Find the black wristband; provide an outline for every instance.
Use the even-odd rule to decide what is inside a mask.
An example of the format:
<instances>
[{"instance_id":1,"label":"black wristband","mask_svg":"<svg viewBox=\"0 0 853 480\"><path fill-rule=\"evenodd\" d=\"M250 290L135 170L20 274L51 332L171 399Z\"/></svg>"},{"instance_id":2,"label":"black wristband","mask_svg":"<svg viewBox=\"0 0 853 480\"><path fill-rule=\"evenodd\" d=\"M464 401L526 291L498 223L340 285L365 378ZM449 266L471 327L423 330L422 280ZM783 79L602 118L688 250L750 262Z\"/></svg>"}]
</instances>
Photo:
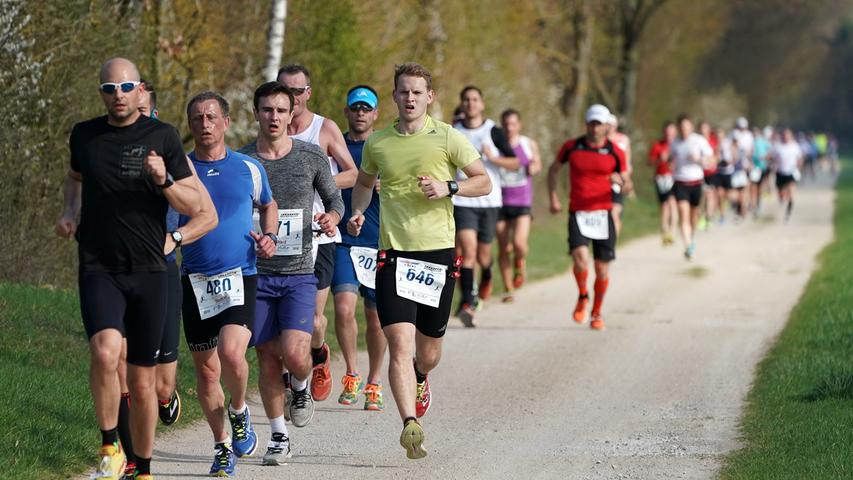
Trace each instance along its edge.
<instances>
[{"instance_id":1,"label":"black wristband","mask_svg":"<svg viewBox=\"0 0 853 480\"><path fill-rule=\"evenodd\" d=\"M448 196L451 197L458 193L459 189L458 183L455 181L451 180L446 182L449 190L449 192Z\"/></svg>"}]
</instances>

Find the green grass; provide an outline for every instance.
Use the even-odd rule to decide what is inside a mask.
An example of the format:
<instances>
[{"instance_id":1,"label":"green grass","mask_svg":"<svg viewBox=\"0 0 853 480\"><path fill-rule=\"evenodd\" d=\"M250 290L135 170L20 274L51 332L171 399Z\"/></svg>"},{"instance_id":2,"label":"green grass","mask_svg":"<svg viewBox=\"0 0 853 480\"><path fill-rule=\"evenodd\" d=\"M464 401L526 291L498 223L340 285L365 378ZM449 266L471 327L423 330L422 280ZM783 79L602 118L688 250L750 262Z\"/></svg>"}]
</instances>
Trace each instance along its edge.
<instances>
[{"instance_id":1,"label":"green grass","mask_svg":"<svg viewBox=\"0 0 853 480\"><path fill-rule=\"evenodd\" d=\"M827 479L853 478L853 268L853 164L849 160L837 186L834 241L819 256L820 267L812 276L802 297L790 316L789 323L768 355L759 366L756 379L749 396L741 431L744 448L733 453L727 458L722 473L722 479Z\"/></svg>"}]
</instances>

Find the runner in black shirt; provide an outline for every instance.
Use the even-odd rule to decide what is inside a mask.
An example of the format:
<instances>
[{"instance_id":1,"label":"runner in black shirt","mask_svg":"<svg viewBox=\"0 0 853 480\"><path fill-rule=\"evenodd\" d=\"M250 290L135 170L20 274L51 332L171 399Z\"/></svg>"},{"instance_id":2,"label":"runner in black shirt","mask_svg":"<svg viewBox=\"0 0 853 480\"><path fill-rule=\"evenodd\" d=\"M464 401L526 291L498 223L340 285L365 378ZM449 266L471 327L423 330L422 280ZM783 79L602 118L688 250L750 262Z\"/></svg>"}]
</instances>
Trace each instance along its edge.
<instances>
[{"instance_id":1,"label":"runner in black shirt","mask_svg":"<svg viewBox=\"0 0 853 480\"><path fill-rule=\"evenodd\" d=\"M128 339L128 377L133 408L131 412L132 435L140 480L150 478L150 462L157 416L157 400L155 392L155 368L165 315L166 264L164 256L182 242L195 240L216 224L215 212L200 209L200 184L189 165L174 127L141 115L138 109L141 88L137 68L127 59L115 58L106 62L100 71L100 93L109 114L75 125L70 141L71 165L65 184L65 208L56 225L57 235L69 238L75 236L79 242L79 288L81 311L92 354L90 380L96 413L102 434L98 476L117 479L123 472L125 457L118 444L116 430L120 393L117 371L123 335ZM166 233L165 216L169 203L178 211L190 216L211 215L207 230L195 229L182 238L182 231Z\"/></svg>"}]
</instances>

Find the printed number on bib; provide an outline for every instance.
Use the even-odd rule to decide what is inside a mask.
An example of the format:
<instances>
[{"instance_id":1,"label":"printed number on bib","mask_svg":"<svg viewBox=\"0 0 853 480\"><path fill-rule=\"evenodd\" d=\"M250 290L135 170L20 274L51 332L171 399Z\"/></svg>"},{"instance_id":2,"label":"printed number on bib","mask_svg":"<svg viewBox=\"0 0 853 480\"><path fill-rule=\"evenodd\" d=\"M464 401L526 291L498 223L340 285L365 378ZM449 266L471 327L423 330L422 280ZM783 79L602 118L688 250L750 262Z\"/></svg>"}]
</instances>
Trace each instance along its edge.
<instances>
[{"instance_id":1,"label":"printed number on bib","mask_svg":"<svg viewBox=\"0 0 853 480\"><path fill-rule=\"evenodd\" d=\"M377 250L372 248L364 247L350 247L350 254L355 270L356 276L360 284L371 289L375 289L375 283Z\"/></svg>"},{"instance_id":2,"label":"printed number on bib","mask_svg":"<svg viewBox=\"0 0 853 480\"><path fill-rule=\"evenodd\" d=\"M217 274L209 276L197 273L189 275L193 290L202 320L212 317L232 306L243 305L245 295L242 272L240 267Z\"/></svg>"},{"instance_id":3,"label":"printed number on bib","mask_svg":"<svg viewBox=\"0 0 853 480\"><path fill-rule=\"evenodd\" d=\"M508 170L502 167L499 169L501 184L502 187L522 187L527 185L528 181L525 167L514 170Z\"/></svg>"},{"instance_id":4,"label":"printed number on bib","mask_svg":"<svg viewBox=\"0 0 853 480\"><path fill-rule=\"evenodd\" d=\"M278 209L278 241L275 255L280 256L302 255L303 239L303 213L302 209Z\"/></svg>"},{"instance_id":5,"label":"printed number on bib","mask_svg":"<svg viewBox=\"0 0 853 480\"><path fill-rule=\"evenodd\" d=\"M658 190L662 193L669 192L673 188L674 184L674 180L672 175L656 175L655 180Z\"/></svg>"},{"instance_id":6,"label":"printed number on bib","mask_svg":"<svg viewBox=\"0 0 853 480\"><path fill-rule=\"evenodd\" d=\"M595 211L579 211L575 212L577 222L580 232L583 236L592 240L607 240L609 237L609 231L608 210L597 210Z\"/></svg>"},{"instance_id":7,"label":"printed number on bib","mask_svg":"<svg viewBox=\"0 0 853 480\"><path fill-rule=\"evenodd\" d=\"M735 172L732 176L731 183L732 188L743 188L747 186L748 180L748 176L744 170L740 170Z\"/></svg>"},{"instance_id":8,"label":"printed number on bib","mask_svg":"<svg viewBox=\"0 0 853 480\"><path fill-rule=\"evenodd\" d=\"M749 178L751 182L756 183L760 182L762 175L762 170L757 168L753 168L749 173Z\"/></svg>"},{"instance_id":9,"label":"printed number on bib","mask_svg":"<svg viewBox=\"0 0 853 480\"><path fill-rule=\"evenodd\" d=\"M397 257L396 262L396 291L399 296L437 309L439 305L442 292L447 276L447 266L432 263Z\"/></svg>"}]
</instances>

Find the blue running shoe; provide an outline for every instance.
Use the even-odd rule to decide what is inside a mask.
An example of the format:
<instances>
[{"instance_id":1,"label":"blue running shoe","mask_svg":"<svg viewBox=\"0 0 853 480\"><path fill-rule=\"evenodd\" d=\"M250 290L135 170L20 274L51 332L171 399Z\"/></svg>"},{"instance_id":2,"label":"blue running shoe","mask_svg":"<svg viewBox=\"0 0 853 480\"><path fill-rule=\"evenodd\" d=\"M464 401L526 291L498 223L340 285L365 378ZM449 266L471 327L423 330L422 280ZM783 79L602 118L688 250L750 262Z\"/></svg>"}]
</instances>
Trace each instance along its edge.
<instances>
[{"instance_id":1,"label":"blue running shoe","mask_svg":"<svg viewBox=\"0 0 853 480\"><path fill-rule=\"evenodd\" d=\"M243 414L235 414L229 411L228 414L230 423L232 428L233 446L234 453L239 457L250 456L254 453L258 445L258 440L250 419L250 413L247 405Z\"/></svg>"},{"instance_id":2,"label":"blue running shoe","mask_svg":"<svg viewBox=\"0 0 853 480\"><path fill-rule=\"evenodd\" d=\"M222 477L230 477L235 474L236 458L230 444L224 443L220 443L215 445L215 451L214 460L209 473L211 476Z\"/></svg>"}]
</instances>

